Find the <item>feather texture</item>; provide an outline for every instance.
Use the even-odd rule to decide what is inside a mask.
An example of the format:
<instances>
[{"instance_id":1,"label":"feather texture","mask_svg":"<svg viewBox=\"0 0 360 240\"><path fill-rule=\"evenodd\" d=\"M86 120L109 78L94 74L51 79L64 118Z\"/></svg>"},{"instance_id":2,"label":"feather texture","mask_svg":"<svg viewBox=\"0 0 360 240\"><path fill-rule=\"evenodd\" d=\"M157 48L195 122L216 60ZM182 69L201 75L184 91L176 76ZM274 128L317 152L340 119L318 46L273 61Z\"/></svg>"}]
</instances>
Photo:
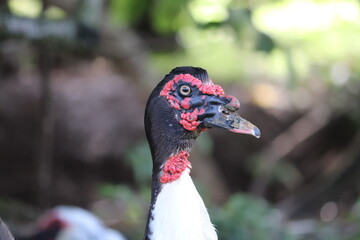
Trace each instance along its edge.
<instances>
[{"instance_id":1,"label":"feather texture","mask_svg":"<svg viewBox=\"0 0 360 240\"><path fill-rule=\"evenodd\" d=\"M189 174L189 170L185 170L182 174L180 178L172 182L162 185L161 190L156 200L152 213L153 219L149 224L151 234L149 236L151 240L181 240L185 239L190 240L218 240L216 231L210 220L207 210L202 199L197 191Z\"/></svg>"}]
</instances>

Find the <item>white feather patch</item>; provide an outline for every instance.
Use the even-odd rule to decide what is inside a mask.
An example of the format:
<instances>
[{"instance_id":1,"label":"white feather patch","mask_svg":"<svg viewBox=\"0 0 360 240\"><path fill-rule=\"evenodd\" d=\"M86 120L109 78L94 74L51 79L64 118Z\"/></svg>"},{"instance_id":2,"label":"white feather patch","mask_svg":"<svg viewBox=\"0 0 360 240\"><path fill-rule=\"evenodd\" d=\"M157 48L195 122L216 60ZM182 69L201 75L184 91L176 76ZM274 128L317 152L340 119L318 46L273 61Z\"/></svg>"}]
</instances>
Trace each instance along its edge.
<instances>
[{"instance_id":1,"label":"white feather patch","mask_svg":"<svg viewBox=\"0 0 360 240\"><path fill-rule=\"evenodd\" d=\"M196 189L190 176L189 175L189 170L185 170L182 174L180 178L170 183L163 184L162 189L157 197L153 212L154 219L150 222L150 229L152 233L149 239L156 240L217 240L218 238L214 227L211 222L207 211L203 201Z\"/></svg>"}]
</instances>

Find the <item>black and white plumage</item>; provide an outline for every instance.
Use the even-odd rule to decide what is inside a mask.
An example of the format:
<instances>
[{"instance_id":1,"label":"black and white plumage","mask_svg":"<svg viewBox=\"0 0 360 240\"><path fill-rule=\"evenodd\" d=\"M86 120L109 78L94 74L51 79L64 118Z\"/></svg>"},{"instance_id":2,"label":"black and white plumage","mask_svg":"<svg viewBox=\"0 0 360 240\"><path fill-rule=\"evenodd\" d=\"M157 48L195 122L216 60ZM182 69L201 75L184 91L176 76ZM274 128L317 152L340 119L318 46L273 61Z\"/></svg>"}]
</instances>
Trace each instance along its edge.
<instances>
[{"instance_id":1,"label":"black and white plumage","mask_svg":"<svg viewBox=\"0 0 360 240\"><path fill-rule=\"evenodd\" d=\"M41 216L38 222L38 231L31 236L20 238L17 239L22 240L90 240L88 239L97 240L126 240L124 236L119 232L105 226L103 222L96 216L92 213L84 209L73 206L58 206L48 211Z\"/></svg>"},{"instance_id":2,"label":"black and white plumage","mask_svg":"<svg viewBox=\"0 0 360 240\"><path fill-rule=\"evenodd\" d=\"M197 191L190 176L191 164L188 160L190 150L195 140L202 131L215 127L226 129L233 132L253 135L259 137L261 132L252 124L238 115L235 111L239 109L240 103L235 97L226 95L221 87L213 83L204 69L192 67L179 67L174 69L158 84L149 97L145 113L145 128L151 151L153 163L152 197L144 240L216 240L217 236L215 229L211 222L203 201Z\"/></svg>"},{"instance_id":3,"label":"black and white plumage","mask_svg":"<svg viewBox=\"0 0 360 240\"><path fill-rule=\"evenodd\" d=\"M9 230L7 226L2 220L0 217L0 240L14 240L14 238Z\"/></svg>"}]
</instances>

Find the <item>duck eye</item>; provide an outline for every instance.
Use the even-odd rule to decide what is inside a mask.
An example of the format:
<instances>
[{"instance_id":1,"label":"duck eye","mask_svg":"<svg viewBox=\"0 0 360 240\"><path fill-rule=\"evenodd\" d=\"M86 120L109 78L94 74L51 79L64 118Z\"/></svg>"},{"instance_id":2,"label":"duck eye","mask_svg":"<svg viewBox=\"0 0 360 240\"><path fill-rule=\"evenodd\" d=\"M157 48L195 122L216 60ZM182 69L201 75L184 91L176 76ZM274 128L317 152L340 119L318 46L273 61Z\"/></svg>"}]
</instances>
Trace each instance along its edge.
<instances>
[{"instance_id":1,"label":"duck eye","mask_svg":"<svg viewBox=\"0 0 360 240\"><path fill-rule=\"evenodd\" d=\"M179 93L183 96L187 96L191 95L192 91L193 90L189 87L191 86L186 85L182 85L179 90Z\"/></svg>"}]
</instances>

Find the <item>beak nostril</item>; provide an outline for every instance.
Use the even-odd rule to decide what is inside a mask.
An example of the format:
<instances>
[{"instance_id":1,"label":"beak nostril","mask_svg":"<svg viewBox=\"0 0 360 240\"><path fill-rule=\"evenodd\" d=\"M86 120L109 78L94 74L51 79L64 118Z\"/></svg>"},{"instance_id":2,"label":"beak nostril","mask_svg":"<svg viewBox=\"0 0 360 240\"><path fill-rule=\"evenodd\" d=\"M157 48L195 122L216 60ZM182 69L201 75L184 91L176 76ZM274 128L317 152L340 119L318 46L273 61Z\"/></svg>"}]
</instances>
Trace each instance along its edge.
<instances>
[{"instance_id":1,"label":"beak nostril","mask_svg":"<svg viewBox=\"0 0 360 240\"><path fill-rule=\"evenodd\" d=\"M239 109L235 106L231 105L227 104L229 105L227 105L224 107L230 111L234 112Z\"/></svg>"}]
</instances>

